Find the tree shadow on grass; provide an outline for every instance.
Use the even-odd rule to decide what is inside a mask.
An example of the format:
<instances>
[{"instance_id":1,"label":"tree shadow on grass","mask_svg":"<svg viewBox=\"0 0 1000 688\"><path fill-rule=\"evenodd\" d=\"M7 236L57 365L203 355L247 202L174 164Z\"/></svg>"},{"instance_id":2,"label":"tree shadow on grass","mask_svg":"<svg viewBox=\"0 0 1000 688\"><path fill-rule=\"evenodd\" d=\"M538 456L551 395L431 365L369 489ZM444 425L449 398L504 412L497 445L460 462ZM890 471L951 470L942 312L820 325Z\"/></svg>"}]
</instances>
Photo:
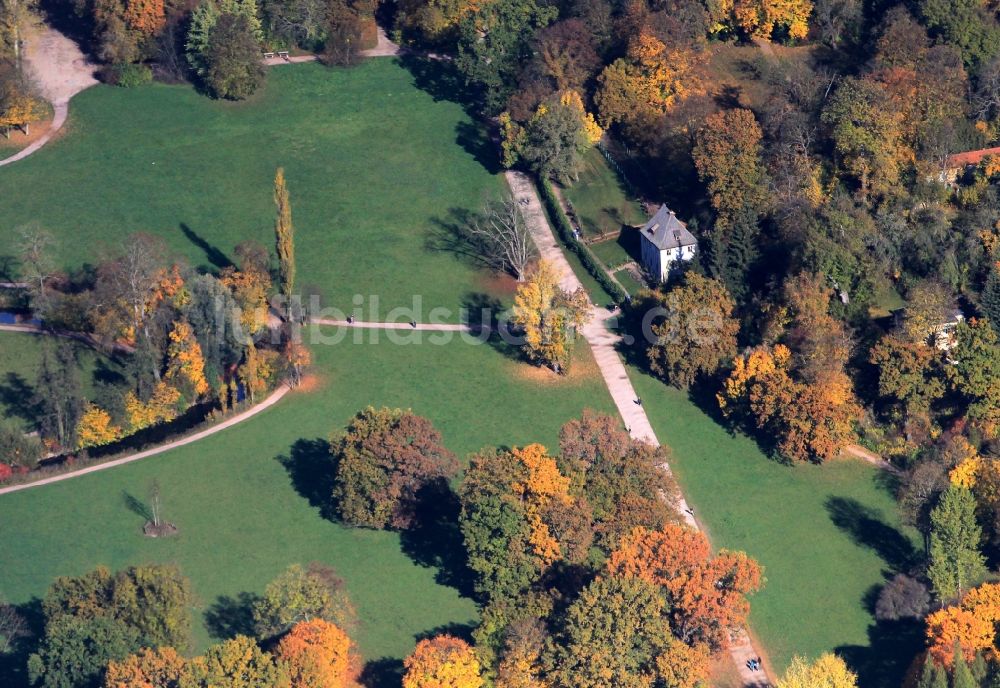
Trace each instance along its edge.
<instances>
[{"instance_id":1,"label":"tree shadow on grass","mask_svg":"<svg viewBox=\"0 0 1000 688\"><path fill-rule=\"evenodd\" d=\"M15 372L8 371L0 384L0 408L5 408L6 415L19 418L29 423L37 423L39 409L34 399L35 395L34 387L23 377Z\"/></svg>"},{"instance_id":2,"label":"tree shadow on grass","mask_svg":"<svg viewBox=\"0 0 1000 688\"><path fill-rule=\"evenodd\" d=\"M856 544L869 548L875 551L894 572L908 572L919 561L919 555L912 542L898 530L885 523L878 512L852 498L838 497L830 497L824 502L833 524L848 534Z\"/></svg>"},{"instance_id":3,"label":"tree shadow on grass","mask_svg":"<svg viewBox=\"0 0 1000 688\"><path fill-rule=\"evenodd\" d=\"M397 58L398 63L412 74L416 87L432 96L435 101L446 101L458 103L464 107L467 112L471 110L474 99L465 81L453 63L449 61L431 59L408 53Z\"/></svg>"},{"instance_id":4,"label":"tree shadow on grass","mask_svg":"<svg viewBox=\"0 0 1000 688\"><path fill-rule=\"evenodd\" d=\"M144 524L153 520L153 515L149 506L143 501L126 491L123 491L122 494L124 503L129 510L142 518Z\"/></svg>"},{"instance_id":5,"label":"tree shadow on grass","mask_svg":"<svg viewBox=\"0 0 1000 688\"><path fill-rule=\"evenodd\" d=\"M496 141L492 140L484 125L476 122L461 121L456 126L456 143L474 157L476 161L492 175L498 174L501 170Z\"/></svg>"},{"instance_id":6,"label":"tree shadow on grass","mask_svg":"<svg viewBox=\"0 0 1000 688\"><path fill-rule=\"evenodd\" d=\"M433 638L440 635L448 635L459 638L473 644L472 632L476 629L477 625L473 623L464 623L452 622L435 627L419 633L415 636L415 641L419 641Z\"/></svg>"},{"instance_id":7,"label":"tree shadow on grass","mask_svg":"<svg viewBox=\"0 0 1000 688\"><path fill-rule=\"evenodd\" d=\"M29 685L26 668L29 655L36 650L44 631L44 615L42 609L42 601L38 598L34 598L23 604L15 606L16 611L26 623L23 633L13 641L11 646L6 653L0 653L0 686L12 688Z\"/></svg>"},{"instance_id":8,"label":"tree shadow on grass","mask_svg":"<svg viewBox=\"0 0 1000 688\"><path fill-rule=\"evenodd\" d=\"M446 218L431 217L432 228L425 239L425 247L428 251L451 253L459 259L476 268L487 268L491 267L484 257L485 250L482 239L472 234L469 229L475 217L475 213L463 208L453 208L448 208L448 214Z\"/></svg>"},{"instance_id":9,"label":"tree shadow on grass","mask_svg":"<svg viewBox=\"0 0 1000 688\"><path fill-rule=\"evenodd\" d=\"M208 242L185 223L181 222L179 226L183 234L190 242L203 251L207 259L215 268L222 269L233 265L232 261L226 256L224 252Z\"/></svg>"},{"instance_id":10,"label":"tree shadow on grass","mask_svg":"<svg viewBox=\"0 0 1000 688\"><path fill-rule=\"evenodd\" d=\"M319 510L322 517L331 520L335 520L332 497L334 475L336 466L329 441L321 438L314 439L299 439L292 446L288 456L280 456L276 458L284 466L290 477L293 486L297 492L308 500L311 505Z\"/></svg>"},{"instance_id":11,"label":"tree shadow on grass","mask_svg":"<svg viewBox=\"0 0 1000 688\"><path fill-rule=\"evenodd\" d=\"M383 657L365 663L359 678L360 684L366 688L397 688L401 685L404 672L403 661L397 658Z\"/></svg>"},{"instance_id":12,"label":"tree shadow on grass","mask_svg":"<svg viewBox=\"0 0 1000 688\"><path fill-rule=\"evenodd\" d=\"M260 598L255 593L241 592L235 598L225 595L221 596L206 610L204 615L205 625L211 637L220 640L231 638L240 635L254 636L255 632L252 613L253 605Z\"/></svg>"},{"instance_id":13,"label":"tree shadow on grass","mask_svg":"<svg viewBox=\"0 0 1000 688\"><path fill-rule=\"evenodd\" d=\"M896 621L880 621L868 627L869 646L848 645L837 647L834 652L842 657L859 676L858 685L874 688L896 688L902 684L910 665L919 652L924 648L924 632L923 623L918 620L911 619Z\"/></svg>"},{"instance_id":14,"label":"tree shadow on grass","mask_svg":"<svg viewBox=\"0 0 1000 688\"><path fill-rule=\"evenodd\" d=\"M474 574L468 567L464 540L458 524L460 508L458 497L445 481L426 486L418 495L419 505L416 525L400 533L401 548L408 557L420 566L437 568L436 582L455 588L465 597L474 596Z\"/></svg>"}]
</instances>

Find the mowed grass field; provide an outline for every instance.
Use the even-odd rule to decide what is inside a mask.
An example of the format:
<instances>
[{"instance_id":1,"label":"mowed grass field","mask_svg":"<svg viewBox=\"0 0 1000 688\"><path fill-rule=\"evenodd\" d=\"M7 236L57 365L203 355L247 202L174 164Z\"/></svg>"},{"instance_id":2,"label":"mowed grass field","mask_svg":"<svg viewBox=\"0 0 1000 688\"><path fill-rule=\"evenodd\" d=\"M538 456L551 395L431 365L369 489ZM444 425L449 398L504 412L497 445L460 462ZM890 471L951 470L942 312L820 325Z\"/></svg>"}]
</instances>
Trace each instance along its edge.
<instances>
[{"instance_id":1,"label":"mowed grass field","mask_svg":"<svg viewBox=\"0 0 1000 688\"><path fill-rule=\"evenodd\" d=\"M922 644L920 624L877 624L872 613L878 587L898 571L906 571L921 547L916 532L902 526L885 474L860 461L846 459L823 465L784 465L765 456L751 438L731 434L690 400L688 396L631 367L631 377L660 441L672 447L672 468L697 517L717 548L744 550L765 566L766 588L751 599L751 626L780 673L796 653L814 659L824 652L837 651L861 674L861 686L899 686L906 666Z\"/></svg>"},{"instance_id":2,"label":"mowed grass field","mask_svg":"<svg viewBox=\"0 0 1000 688\"><path fill-rule=\"evenodd\" d=\"M42 594L55 576L80 574L102 563L116 569L140 562L176 562L192 580L201 604L196 612L195 649L203 650L212 636L239 628L238 623L218 624L216 616L239 618L232 605L218 604L246 592L261 592L268 581L291 563L322 562L334 566L345 581L361 622L353 633L367 662L386 658L390 669L412 650L417 638L434 630L476 623L476 605L446 583L455 572L432 564L461 545L453 533L433 532L436 543L390 533L347 528L324 518L305 495L328 490L321 472L309 468L326 463L323 441L366 405L410 408L434 421L448 447L465 460L469 453L489 445L515 445L538 441L555 448L560 425L589 407L612 413L614 408L585 346L578 348L577 366L567 380L536 373L487 345L425 343L402 346L390 343L383 335L379 341L315 347L314 379L256 418L190 446L129 465L55 484L0 496L0 596L20 604ZM140 533L145 519L126 504L130 496L144 501L154 478L161 485L164 518L178 525L180 535L166 540L147 539ZM302 468L294 482L281 457L294 457Z\"/></svg>"},{"instance_id":3,"label":"mowed grass field","mask_svg":"<svg viewBox=\"0 0 1000 688\"><path fill-rule=\"evenodd\" d=\"M23 425L27 431L36 429L35 414L31 404L45 347L53 351L61 343L67 343L73 348L80 365L79 377L84 397L92 398L97 379L117 376L120 372L120 366L115 360L101 355L84 344L66 339L60 339L27 333L9 332L0 332L0 421L5 420Z\"/></svg>"},{"instance_id":4,"label":"mowed grass field","mask_svg":"<svg viewBox=\"0 0 1000 688\"><path fill-rule=\"evenodd\" d=\"M30 224L45 228L57 236L59 262L72 269L114 251L128 234L139 231L157 234L192 265L215 269L233 259L233 246L249 238L273 247L273 179L277 166L284 166L292 203L300 289L316 286L327 304L349 310L355 294L379 296L381 313L421 298L425 310L438 306L456 310L470 295L483 291L477 267L443 247L458 209L477 209L483 197L501 191L493 146L458 104L431 95L444 90L447 65L417 62L409 69L391 59L370 59L354 69L328 69L313 63L269 69L266 87L245 103L216 102L185 86L154 84L135 89L97 86L74 97L66 133L24 161L0 169L0 189L15 190L0 197L0 262L17 254L18 227Z\"/></svg>"}]
</instances>

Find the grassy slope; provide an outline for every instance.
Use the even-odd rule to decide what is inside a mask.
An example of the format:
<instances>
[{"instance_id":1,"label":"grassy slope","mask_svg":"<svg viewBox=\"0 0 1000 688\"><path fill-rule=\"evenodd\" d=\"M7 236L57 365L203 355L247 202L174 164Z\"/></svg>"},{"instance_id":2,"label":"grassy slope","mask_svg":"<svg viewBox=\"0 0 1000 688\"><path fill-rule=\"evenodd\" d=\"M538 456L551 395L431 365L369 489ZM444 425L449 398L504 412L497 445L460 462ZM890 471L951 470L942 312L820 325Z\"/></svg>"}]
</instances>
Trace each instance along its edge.
<instances>
[{"instance_id":1,"label":"grassy slope","mask_svg":"<svg viewBox=\"0 0 1000 688\"><path fill-rule=\"evenodd\" d=\"M444 347L428 344L404 346L391 345L382 335L379 342L315 347L318 382L314 391L296 393L252 421L188 447L127 466L57 484L0 497L0 595L19 603L42 593L55 575L78 574L102 563L114 568L143 561L177 561L192 579L204 612L223 597L260 589L289 563L319 561L334 565L345 579L362 621L355 635L366 658L401 658L412 649L416 636L443 625L472 623L476 615L474 603L435 581L437 571L414 563L431 552L394 534L348 529L322 519L305 498L297 493L278 457L289 454L295 441L325 438L367 404L409 407L433 420L449 447L462 457L484 445L541 441L554 447L559 426L588 406L612 412L612 404L585 347L580 347L578 371L564 382L541 378L487 345L473 346L456 341ZM144 499L149 481L161 482L165 517L181 529L176 540L144 539L140 531L144 518L126 507L125 495ZM208 642L208 632L199 626L195 638L200 649ZM314 478L308 486L314 490L321 484Z\"/></svg>"},{"instance_id":2,"label":"grassy slope","mask_svg":"<svg viewBox=\"0 0 1000 688\"><path fill-rule=\"evenodd\" d=\"M640 224L647 219L638 203L628 195L622 183L598 149L594 148L585 154L583 168L578 181L564 191L565 196L570 202L578 215L583 232L587 235L604 233L618 230L622 224Z\"/></svg>"},{"instance_id":3,"label":"grassy slope","mask_svg":"<svg viewBox=\"0 0 1000 688\"><path fill-rule=\"evenodd\" d=\"M37 378L44 345L54 346L56 342L52 339L26 333L0 332L0 420L7 418L25 424L26 429L32 429L31 414L26 403L34 393L34 385ZM85 397L90 398L93 392L96 373L118 370L116 363L98 354L91 348L76 342L71 343L78 354L82 370L80 379Z\"/></svg>"},{"instance_id":4,"label":"grassy slope","mask_svg":"<svg viewBox=\"0 0 1000 688\"><path fill-rule=\"evenodd\" d=\"M276 166L284 165L292 200L298 252L298 284L318 286L330 305L349 309L353 294L380 295L383 310L412 303L412 295L421 295L426 308L445 306L455 310L469 294L480 291L476 269L450 252L429 249L427 244L453 216L452 209L476 207L484 194L497 192L500 182L487 170L495 166L490 145L457 104L439 100L414 86L414 75L391 60L371 60L352 70L329 69L313 64L270 69L266 88L247 103L214 102L185 87L156 84L132 90L98 86L74 98L69 134L27 159L0 171L0 187L20 190L3 198L4 221L0 235L0 255L13 251L16 228L33 221L60 237L60 258L69 267L94 259L133 231L148 231L162 236L193 264L214 267L232 257L233 245L251 237L269 246L273 243L272 183ZM431 64L421 71L431 87L441 68Z\"/></svg>"},{"instance_id":5,"label":"grassy slope","mask_svg":"<svg viewBox=\"0 0 1000 688\"><path fill-rule=\"evenodd\" d=\"M914 532L900 526L894 501L881 474L869 465L849 460L822 466L785 466L764 456L751 438L730 434L681 393L632 368L631 376L660 440L673 449L672 466L700 521L705 525L716 547L745 550L764 564L768 586L752 600L751 625L780 671L796 653L814 658L823 652L837 650L862 672L863 685L899 686L901 665L914 656L913 627L877 627L871 613L872 591L916 554Z\"/></svg>"}]
</instances>

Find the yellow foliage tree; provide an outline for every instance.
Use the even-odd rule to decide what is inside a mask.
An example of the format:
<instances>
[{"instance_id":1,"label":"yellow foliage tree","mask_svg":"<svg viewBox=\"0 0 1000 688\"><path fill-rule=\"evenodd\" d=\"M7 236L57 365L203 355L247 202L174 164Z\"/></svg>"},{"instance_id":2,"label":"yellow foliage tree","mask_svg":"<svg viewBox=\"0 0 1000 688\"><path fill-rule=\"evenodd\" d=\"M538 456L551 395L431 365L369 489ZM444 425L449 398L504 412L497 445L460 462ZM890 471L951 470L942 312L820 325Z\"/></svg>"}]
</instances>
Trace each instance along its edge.
<instances>
[{"instance_id":1,"label":"yellow foliage tree","mask_svg":"<svg viewBox=\"0 0 1000 688\"><path fill-rule=\"evenodd\" d=\"M568 367L574 331L582 327L589 318L588 300L582 290L571 294L560 288L558 271L551 262L542 259L524 283L519 285L514 301L513 322L524 330L526 350L531 360L550 366L559 373Z\"/></svg>"},{"instance_id":2,"label":"yellow foliage tree","mask_svg":"<svg viewBox=\"0 0 1000 688\"><path fill-rule=\"evenodd\" d=\"M169 688L173 686L184 685L192 678L192 671L187 660L173 648L168 646L156 649L144 648L120 661L110 661L105 674L104 688Z\"/></svg>"},{"instance_id":3,"label":"yellow foliage tree","mask_svg":"<svg viewBox=\"0 0 1000 688\"><path fill-rule=\"evenodd\" d=\"M153 425L170 421L177 417L180 410L178 406L181 399L181 392L164 381L160 381L155 387L151 398L146 402L141 401L131 390L125 397L125 409L130 432L134 432Z\"/></svg>"},{"instance_id":4,"label":"yellow foliage tree","mask_svg":"<svg viewBox=\"0 0 1000 688\"><path fill-rule=\"evenodd\" d=\"M776 688L855 688L857 684L857 675L850 671L843 659L831 653L824 653L814 662L810 663L801 657L796 656L781 679L776 682Z\"/></svg>"},{"instance_id":5,"label":"yellow foliage tree","mask_svg":"<svg viewBox=\"0 0 1000 688\"><path fill-rule=\"evenodd\" d=\"M267 293L271 286L270 276L265 272L257 270L239 270L229 267L223 270L220 280L233 294L234 299L241 310L240 317L240 322L246 338L259 332L267 325L269 312L267 300Z\"/></svg>"},{"instance_id":6,"label":"yellow foliage tree","mask_svg":"<svg viewBox=\"0 0 1000 688\"><path fill-rule=\"evenodd\" d=\"M783 27L791 39L805 39L808 33L808 20L813 8L813 2L809 0L735 0L732 4L732 27L751 37L769 39L772 35L776 27Z\"/></svg>"},{"instance_id":7,"label":"yellow foliage tree","mask_svg":"<svg viewBox=\"0 0 1000 688\"><path fill-rule=\"evenodd\" d=\"M208 392L209 387L205 374L205 364L200 345L194 335L192 327L184 318L175 322L169 334L169 342L167 352L168 362L167 366L166 379L176 382L187 387L197 398Z\"/></svg>"},{"instance_id":8,"label":"yellow foliage tree","mask_svg":"<svg viewBox=\"0 0 1000 688\"><path fill-rule=\"evenodd\" d=\"M113 424L109 413L93 404L88 404L78 423L76 430L77 438L77 449L106 445L118 439L122 436L121 428Z\"/></svg>"},{"instance_id":9,"label":"yellow foliage tree","mask_svg":"<svg viewBox=\"0 0 1000 688\"><path fill-rule=\"evenodd\" d=\"M4 129L6 137L10 138L10 128L15 127L21 128L26 134L30 134L30 124L41 119L43 115L42 102L26 93L17 92L8 95L0 104L0 126Z\"/></svg>"},{"instance_id":10,"label":"yellow foliage tree","mask_svg":"<svg viewBox=\"0 0 1000 688\"><path fill-rule=\"evenodd\" d=\"M566 504L572 503L572 498L569 493L570 479L560 473L555 459L547 455L547 450L543 445L535 443L522 448L513 448L512 453L529 471L525 482L515 482L512 486L514 492L525 503L525 512L530 528L529 541L534 552L546 566L556 561L563 555L558 541L551 532L543 517L550 505L556 501Z\"/></svg>"},{"instance_id":11,"label":"yellow foliage tree","mask_svg":"<svg viewBox=\"0 0 1000 688\"><path fill-rule=\"evenodd\" d=\"M598 78L598 89L595 98L601 122L605 127L666 113L680 100L687 96L693 87L692 67L693 57L686 49L667 49L666 45L645 29L630 41L626 56L608 65Z\"/></svg>"},{"instance_id":12,"label":"yellow foliage tree","mask_svg":"<svg viewBox=\"0 0 1000 688\"><path fill-rule=\"evenodd\" d=\"M402 683L403 688L481 688L484 684L481 674L481 667L473 649L463 640L447 635L442 635L420 641L412 654L404 661L405 673Z\"/></svg>"},{"instance_id":13,"label":"yellow foliage tree","mask_svg":"<svg viewBox=\"0 0 1000 688\"><path fill-rule=\"evenodd\" d=\"M578 91L570 90L562 93L560 97L560 103L575 110L579 113L581 119L583 132L587 141L591 146L595 145L600 141L604 134L604 130L600 127L591 113L586 112L582 99Z\"/></svg>"}]
</instances>

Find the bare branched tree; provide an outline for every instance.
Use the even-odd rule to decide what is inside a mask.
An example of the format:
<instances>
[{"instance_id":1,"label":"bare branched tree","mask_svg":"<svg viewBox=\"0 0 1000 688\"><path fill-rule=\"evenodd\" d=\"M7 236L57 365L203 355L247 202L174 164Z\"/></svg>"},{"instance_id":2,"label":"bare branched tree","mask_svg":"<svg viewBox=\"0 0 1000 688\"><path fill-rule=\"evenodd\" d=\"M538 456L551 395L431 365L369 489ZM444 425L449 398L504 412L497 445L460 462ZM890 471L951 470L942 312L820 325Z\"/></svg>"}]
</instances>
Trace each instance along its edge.
<instances>
[{"instance_id":1,"label":"bare branched tree","mask_svg":"<svg viewBox=\"0 0 1000 688\"><path fill-rule=\"evenodd\" d=\"M153 526L159 528L161 524L161 493L158 481L155 480L150 483L149 491L150 509L152 513Z\"/></svg>"},{"instance_id":2,"label":"bare branched tree","mask_svg":"<svg viewBox=\"0 0 1000 688\"><path fill-rule=\"evenodd\" d=\"M498 198L485 201L480 214L472 219L467 229L470 237L476 240L482 252L482 258L496 269L509 272L520 282L524 280L527 267L535 254L535 246L517 201L511 195L507 194Z\"/></svg>"},{"instance_id":3,"label":"bare branched tree","mask_svg":"<svg viewBox=\"0 0 1000 688\"><path fill-rule=\"evenodd\" d=\"M47 304L47 282L55 270L54 263L51 256L51 250L55 243L53 236L45 230L34 226L22 227L20 234L22 239L20 250L21 271L22 277L28 285L32 307L40 317L44 317L44 311Z\"/></svg>"},{"instance_id":4,"label":"bare branched tree","mask_svg":"<svg viewBox=\"0 0 1000 688\"><path fill-rule=\"evenodd\" d=\"M27 622L22 614L20 614L15 606L7 603L2 599L0 599L0 655L4 654L10 651L21 637L28 633L28 627Z\"/></svg>"}]
</instances>

